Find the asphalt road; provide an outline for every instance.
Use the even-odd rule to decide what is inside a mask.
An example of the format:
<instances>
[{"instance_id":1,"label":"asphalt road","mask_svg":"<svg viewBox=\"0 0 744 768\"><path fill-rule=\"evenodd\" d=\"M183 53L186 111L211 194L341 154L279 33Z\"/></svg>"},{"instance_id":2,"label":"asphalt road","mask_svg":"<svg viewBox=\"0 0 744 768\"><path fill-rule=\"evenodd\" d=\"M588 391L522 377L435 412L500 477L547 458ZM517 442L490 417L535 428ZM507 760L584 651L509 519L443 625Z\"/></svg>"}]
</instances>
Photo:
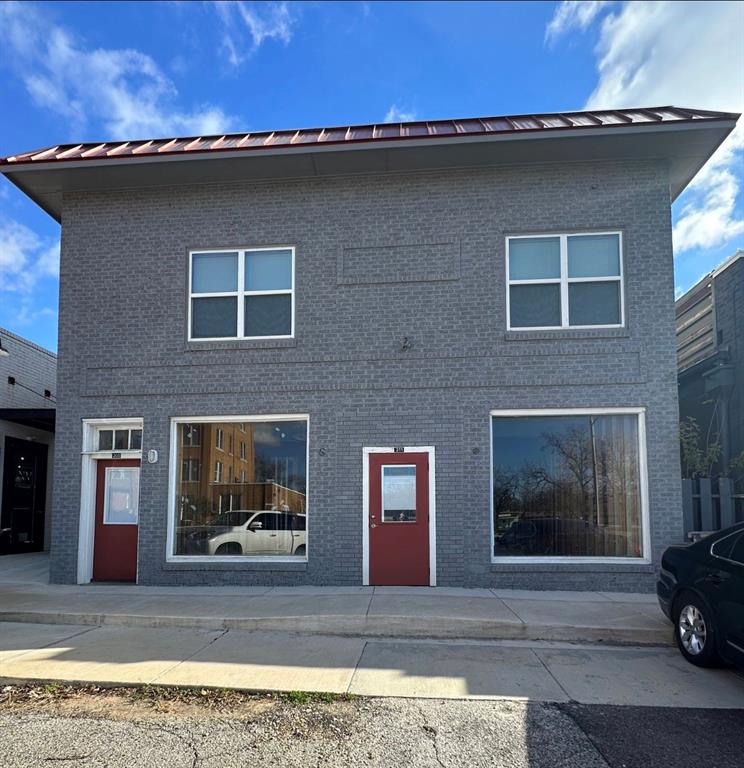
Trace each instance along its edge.
<instances>
[{"instance_id":1,"label":"asphalt road","mask_svg":"<svg viewBox=\"0 0 744 768\"><path fill-rule=\"evenodd\" d=\"M147 709L130 700L108 701L78 702L0 707L0 762L5 768L67 766L121 768L230 768L234 766L279 766L291 768L366 766L384 768L456 767L555 768L678 768L680 764L712 768L742 768L744 710L702 710L550 704L510 701L471 701L423 699L360 699L295 703L275 700L253 702L248 709L217 712L198 707Z\"/></svg>"}]
</instances>

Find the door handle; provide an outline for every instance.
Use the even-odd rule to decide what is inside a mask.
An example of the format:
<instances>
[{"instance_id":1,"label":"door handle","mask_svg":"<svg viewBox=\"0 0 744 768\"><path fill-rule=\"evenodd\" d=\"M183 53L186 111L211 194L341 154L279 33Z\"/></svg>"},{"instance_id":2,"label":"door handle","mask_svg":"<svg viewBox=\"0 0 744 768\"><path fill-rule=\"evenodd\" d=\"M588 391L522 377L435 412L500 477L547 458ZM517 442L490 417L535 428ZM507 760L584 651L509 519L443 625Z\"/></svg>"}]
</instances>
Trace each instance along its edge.
<instances>
[{"instance_id":1,"label":"door handle","mask_svg":"<svg viewBox=\"0 0 744 768\"><path fill-rule=\"evenodd\" d=\"M715 585L720 585L724 580L722 576L718 573L711 573L705 576L705 580Z\"/></svg>"},{"instance_id":2,"label":"door handle","mask_svg":"<svg viewBox=\"0 0 744 768\"><path fill-rule=\"evenodd\" d=\"M274 534L270 534L270 538L271 536L272 538L277 536L277 535L275 532Z\"/></svg>"}]
</instances>

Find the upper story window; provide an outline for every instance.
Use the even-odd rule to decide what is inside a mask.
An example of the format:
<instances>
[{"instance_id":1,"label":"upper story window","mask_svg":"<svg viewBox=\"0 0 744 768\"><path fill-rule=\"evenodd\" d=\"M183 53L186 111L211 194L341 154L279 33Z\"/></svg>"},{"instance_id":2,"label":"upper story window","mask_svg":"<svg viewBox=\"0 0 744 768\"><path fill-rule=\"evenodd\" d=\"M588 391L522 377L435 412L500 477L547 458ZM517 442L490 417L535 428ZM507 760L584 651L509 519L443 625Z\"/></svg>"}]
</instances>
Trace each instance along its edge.
<instances>
[{"instance_id":1,"label":"upper story window","mask_svg":"<svg viewBox=\"0 0 744 768\"><path fill-rule=\"evenodd\" d=\"M542 330L562 328L620 327L624 325L622 261L622 242L620 232L565 234L507 237L507 322L509 330L520 329Z\"/></svg>"},{"instance_id":2,"label":"upper story window","mask_svg":"<svg viewBox=\"0 0 744 768\"><path fill-rule=\"evenodd\" d=\"M260 338L291 338L294 333L294 248L278 248L242 249L231 251L209 252L197 251L190 253L189 340L251 339Z\"/></svg>"}]
</instances>

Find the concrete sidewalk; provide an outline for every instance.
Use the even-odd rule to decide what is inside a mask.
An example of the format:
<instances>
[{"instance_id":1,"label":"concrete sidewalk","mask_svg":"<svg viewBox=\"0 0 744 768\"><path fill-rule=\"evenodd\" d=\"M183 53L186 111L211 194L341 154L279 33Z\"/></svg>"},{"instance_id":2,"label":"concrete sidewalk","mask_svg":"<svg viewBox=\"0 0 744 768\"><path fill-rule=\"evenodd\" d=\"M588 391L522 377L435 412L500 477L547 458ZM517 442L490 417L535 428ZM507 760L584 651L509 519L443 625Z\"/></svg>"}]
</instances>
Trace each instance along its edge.
<instances>
[{"instance_id":1,"label":"concrete sidewalk","mask_svg":"<svg viewBox=\"0 0 744 768\"><path fill-rule=\"evenodd\" d=\"M551 640L624 644L669 644L672 628L661 613L653 595L500 591L481 589L413 588L229 588L170 588L93 585L83 587L20 585L0 585L0 621L143 627L287 631L336 635L487 639Z\"/></svg>"},{"instance_id":2,"label":"concrete sidewalk","mask_svg":"<svg viewBox=\"0 0 744 768\"><path fill-rule=\"evenodd\" d=\"M445 588L365 587L152 587L128 585L94 584L83 586L51 585L45 582L42 559L35 557L0 558L0 621L36 623L220 630L282 631L358 637L373 637L537 640L642 645L670 644L673 630L659 609L654 595L621 593L534 591Z\"/></svg>"},{"instance_id":3,"label":"concrete sidewalk","mask_svg":"<svg viewBox=\"0 0 744 768\"><path fill-rule=\"evenodd\" d=\"M744 679L731 670L701 670L685 662L676 649L592 646L518 641L451 641L383 639L222 630L135 628L4 623L0 628L0 682L46 681L83 682L99 685L144 684L278 691L316 691L390 697L490 699L677 707L694 705L699 708L744 708Z\"/></svg>"}]
</instances>

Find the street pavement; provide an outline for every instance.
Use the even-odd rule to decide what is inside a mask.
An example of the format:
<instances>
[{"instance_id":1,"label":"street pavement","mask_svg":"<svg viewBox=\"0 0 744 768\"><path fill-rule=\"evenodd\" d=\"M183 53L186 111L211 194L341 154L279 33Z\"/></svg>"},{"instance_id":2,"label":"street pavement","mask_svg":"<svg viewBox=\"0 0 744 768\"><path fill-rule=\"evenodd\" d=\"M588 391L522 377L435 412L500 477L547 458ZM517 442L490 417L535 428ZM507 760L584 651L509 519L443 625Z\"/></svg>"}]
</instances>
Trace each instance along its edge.
<instances>
[{"instance_id":1,"label":"street pavement","mask_svg":"<svg viewBox=\"0 0 744 768\"><path fill-rule=\"evenodd\" d=\"M742 768L743 711L664 709L525 702L361 698L352 700L308 703L273 702L241 716L188 712L187 717L113 705L112 711L67 708L62 712L43 707L41 711L7 711L0 705L0 754L5 768L26 768L55 765L95 768L231 768L235 766L281 766L287 768L369 766L373 768L549 768L678 768L680 764L711 768Z\"/></svg>"}]
</instances>

